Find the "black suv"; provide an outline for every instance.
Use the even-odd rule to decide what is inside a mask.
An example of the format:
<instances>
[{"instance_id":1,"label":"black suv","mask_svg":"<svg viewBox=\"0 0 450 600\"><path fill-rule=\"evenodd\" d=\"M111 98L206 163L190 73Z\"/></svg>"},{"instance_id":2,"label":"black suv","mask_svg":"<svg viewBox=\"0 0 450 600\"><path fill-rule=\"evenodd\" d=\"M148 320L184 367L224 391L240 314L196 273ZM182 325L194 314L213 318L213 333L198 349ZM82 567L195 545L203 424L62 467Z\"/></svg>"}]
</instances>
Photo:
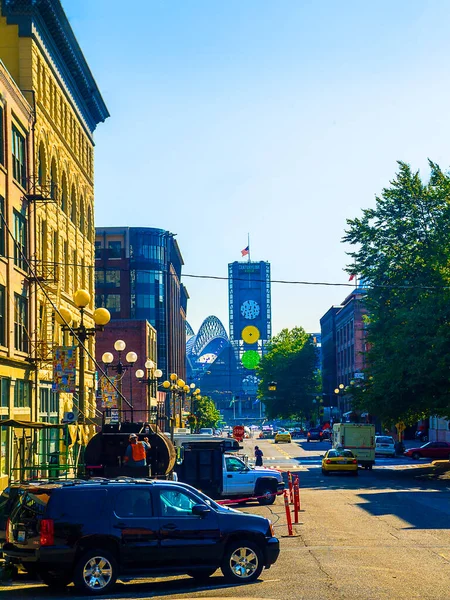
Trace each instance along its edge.
<instances>
[{"instance_id":1,"label":"black suv","mask_svg":"<svg viewBox=\"0 0 450 600\"><path fill-rule=\"evenodd\" d=\"M63 482L33 487L27 486L24 493L20 495L8 521L7 540L3 548L4 555L9 560L26 566L32 563L43 581L50 587L63 588L73 581L77 588L90 594L105 594L114 585L117 578L124 580L145 577L188 574L197 579L208 579L219 567L228 581L243 583L251 582L258 578L263 568L269 568L279 557L279 544L269 520L257 515L247 514L221 506L189 485L161 480L130 479L78 482Z\"/></svg>"}]
</instances>

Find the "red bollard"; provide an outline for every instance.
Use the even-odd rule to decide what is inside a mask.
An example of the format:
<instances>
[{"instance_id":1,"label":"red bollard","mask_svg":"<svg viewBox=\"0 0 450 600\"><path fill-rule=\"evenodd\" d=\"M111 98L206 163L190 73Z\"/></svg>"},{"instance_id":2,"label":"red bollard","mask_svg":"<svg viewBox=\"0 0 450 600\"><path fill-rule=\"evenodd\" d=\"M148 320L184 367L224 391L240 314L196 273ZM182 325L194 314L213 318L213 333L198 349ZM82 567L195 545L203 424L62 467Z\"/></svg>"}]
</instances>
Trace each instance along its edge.
<instances>
[{"instance_id":1,"label":"red bollard","mask_svg":"<svg viewBox=\"0 0 450 600\"><path fill-rule=\"evenodd\" d=\"M288 471L288 480L289 492L290 502L292 505L293 501L293 482L292 475L290 471Z\"/></svg>"},{"instance_id":2,"label":"red bollard","mask_svg":"<svg viewBox=\"0 0 450 600\"><path fill-rule=\"evenodd\" d=\"M293 536L293 532L291 515L290 513L289 502L287 494L287 490L284 490L284 499L286 514L288 530L289 536Z\"/></svg>"},{"instance_id":3,"label":"red bollard","mask_svg":"<svg viewBox=\"0 0 450 600\"><path fill-rule=\"evenodd\" d=\"M294 481L294 523L297 524L299 523L298 517L299 517L300 500L299 491L299 480L298 476L295 476Z\"/></svg>"}]
</instances>

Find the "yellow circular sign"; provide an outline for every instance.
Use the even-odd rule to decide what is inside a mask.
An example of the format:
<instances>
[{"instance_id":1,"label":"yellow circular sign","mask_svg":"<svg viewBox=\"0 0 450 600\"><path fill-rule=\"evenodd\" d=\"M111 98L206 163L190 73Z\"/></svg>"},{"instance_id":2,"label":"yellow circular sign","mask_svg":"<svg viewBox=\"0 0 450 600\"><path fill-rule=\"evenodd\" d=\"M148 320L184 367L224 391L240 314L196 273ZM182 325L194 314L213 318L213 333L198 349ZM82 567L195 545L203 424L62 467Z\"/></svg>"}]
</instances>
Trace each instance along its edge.
<instances>
[{"instance_id":1,"label":"yellow circular sign","mask_svg":"<svg viewBox=\"0 0 450 600\"><path fill-rule=\"evenodd\" d=\"M256 343L259 339L260 337L260 333L259 329L255 326L251 325L245 327L242 331L242 338L244 342L248 344L252 344Z\"/></svg>"}]
</instances>

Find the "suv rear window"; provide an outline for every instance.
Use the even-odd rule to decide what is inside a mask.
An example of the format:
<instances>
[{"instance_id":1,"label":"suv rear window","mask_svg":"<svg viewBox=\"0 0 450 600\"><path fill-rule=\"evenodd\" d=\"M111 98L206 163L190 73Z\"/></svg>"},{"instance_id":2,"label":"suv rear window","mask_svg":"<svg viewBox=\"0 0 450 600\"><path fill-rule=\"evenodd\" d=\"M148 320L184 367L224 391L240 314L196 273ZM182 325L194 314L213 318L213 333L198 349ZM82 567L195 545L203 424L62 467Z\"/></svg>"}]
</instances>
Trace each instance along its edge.
<instances>
[{"instance_id":1,"label":"suv rear window","mask_svg":"<svg viewBox=\"0 0 450 600\"><path fill-rule=\"evenodd\" d=\"M10 519L15 520L18 516L22 519L33 519L44 515L50 497L51 491L49 490L40 490L32 492L28 491L22 497L19 503L15 508Z\"/></svg>"},{"instance_id":2,"label":"suv rear window","mask_svg":"<svg viewBox=\"0 0 450 600\"><path fill-rule=\"evenodd\" d=\"M376 443L384 443L393 444L394 442L393 438L389 436L377 436L376 439Z\"/></svg>"}]
</instances>

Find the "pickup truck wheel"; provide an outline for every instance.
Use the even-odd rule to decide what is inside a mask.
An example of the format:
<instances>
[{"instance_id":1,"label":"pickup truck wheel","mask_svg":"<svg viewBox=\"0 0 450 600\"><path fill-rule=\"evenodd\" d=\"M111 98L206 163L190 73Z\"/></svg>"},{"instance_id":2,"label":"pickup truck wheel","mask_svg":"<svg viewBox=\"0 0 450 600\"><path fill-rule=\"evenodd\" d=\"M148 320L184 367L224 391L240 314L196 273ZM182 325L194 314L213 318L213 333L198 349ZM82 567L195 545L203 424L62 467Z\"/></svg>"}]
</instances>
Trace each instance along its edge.
<instances>
[{"instance_id":1,"label":"pickup truck wheel","mask_svg":"<svg viewBox=\"0 0 450 600\"><path fill-rule=\"evenodd\" d=\"M251 541L247 540L236 540L228 545L225 551L221 568L224 577L229 581L235 583L249 583L255 581L261 573L263 568L263 558L262 553L258 545Z\"/></svg>"},{"instance_id":2,"label":"pickup truck wheel","mask_svg":"<svg viewBox=\"0 0 450 600\"><path fill-rule=\"evenodd\" d=\"M260 489L257 495L258 497L258 501L260 505L270 505L274 503L276 498L276 494L274 489L271 487L266 487Z\"/></svg>"},{"instance_id":3,"label":"pickup truck wheel","mask_svg":"<svg viewBox=\"0 0 450 600\"><path fill-rule=\"evenodd\" d=\"M62 590L66 588L72 580L72 575L64 572L45 570L40 570L38 573L44 584L50 588L54 590Z\"/></svg>"},{"instance_id":4,"label":"pickup truck wheel","mask_svg":"<svg viewBox=\"0 0 450 600\"><path fill-rule=\"evenodd\" d=\"M195 580L199 582L204 582L208 580L215 572L218 569L214 568L206 568L204 569L200 569L196 571L191 571L187 573L187 574Z\"/></svg>"},{"instance_id":5,"label":"pickup truck wheel","mask_svg":"<svg viewBox=\"0 0 450 600\"><path fill-rule=\"evenodd\" d=\"M104 594L112 588L116 582L118 571L118 566L116 560L112 554L102 549L93 549L86 552L78 561L75 566L74 573L74 584L78 590L95 595Z\"/></svg>"}]
</instances>

